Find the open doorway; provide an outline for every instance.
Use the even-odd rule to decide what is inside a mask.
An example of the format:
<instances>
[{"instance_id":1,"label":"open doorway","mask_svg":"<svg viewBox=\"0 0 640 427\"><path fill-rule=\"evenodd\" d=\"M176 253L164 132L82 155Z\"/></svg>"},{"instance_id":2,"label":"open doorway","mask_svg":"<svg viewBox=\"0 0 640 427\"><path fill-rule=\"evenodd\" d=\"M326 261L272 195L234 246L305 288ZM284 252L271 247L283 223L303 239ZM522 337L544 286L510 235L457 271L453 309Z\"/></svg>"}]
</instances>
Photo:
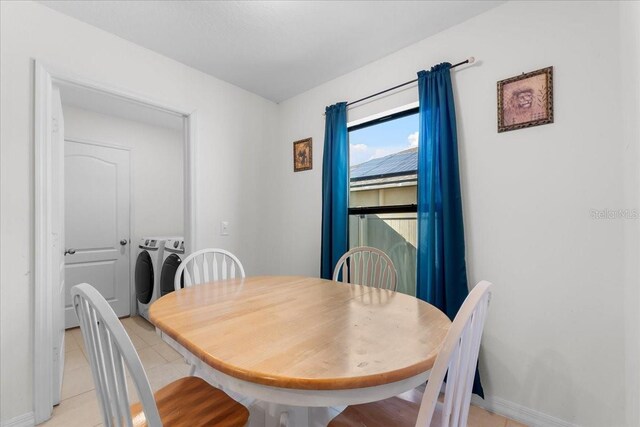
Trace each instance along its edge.
<instances>
[{"instance_id":1,"label":"open doorway","mask_svg":"<svg viewBox=\"0 0 640 427\"><path fill-rule=\"evenodd\" d=\"M78 325L68 291L77 283L88 282L100 291L120 318L136 314L146 305L140 304L135 284L136 256L144 249L160 236L171 237L183 242L185 252L195 247L194 204L195 183L194 128L195 114L189 110L166 106L131 93L50 71L36 61L35 119L36 197L35 264L36 270L34 323L35 327L34 402L36 424L50 418L52 407L60 401L64 367L65 329ZM159 289L148 289L145 293L160 296ZM160 257L153 269L159 272ZM158 282L152 279L152 287Z\"/></svg>"},{"instance_id":2,"label":"open doorway","mask_svg":"<svg viewBox=\"0 0 640 427\"><path fill-rule=\"evenodd\" d=\"M85 282L92 284L105 297L119 318L142 312L159 295L156 288L161 259L154 259L154 255L161 253L163 241L169 237L184 240L183 190L184 172L183 156L184 136L182 117L76 86L61 84L60 90L64 123L64 223L65 329L78 326L77 319L71 304L70 289L77 284ZM143 254L150 262L150 274L146 274L145 264L138 265L138 279L136 283L136 259ZM155 249L150 243L144 244L148 240L156 241Z\"/></svg>"}]
</instances>

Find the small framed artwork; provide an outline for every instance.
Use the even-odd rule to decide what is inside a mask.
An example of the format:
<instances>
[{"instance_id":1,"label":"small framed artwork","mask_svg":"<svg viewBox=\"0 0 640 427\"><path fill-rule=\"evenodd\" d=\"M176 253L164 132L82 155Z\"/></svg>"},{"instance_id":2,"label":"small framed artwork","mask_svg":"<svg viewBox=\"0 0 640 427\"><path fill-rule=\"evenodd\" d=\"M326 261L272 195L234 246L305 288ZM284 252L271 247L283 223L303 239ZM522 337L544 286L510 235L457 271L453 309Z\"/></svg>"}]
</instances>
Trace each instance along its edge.
<instances>
[{"instance_id":1,"label":"small framed artwork","mask_svg":"<svg viewBox=\"0 0 640 427\"><path fill-rule=\"evenodd\" d=\"M293 142L293 154L294 172L297 172L312 169L312 138L308 138L301 140Z\"/></svg>"},{"instance_id":2,"label":"small framed artwork","mask_svg":"<svg viewBox=\"0 0 640 427\"><path fill-rule=\"evenodd\" d=\"M497 83L498 132L502 132L546 124L553 123L553 67L545 68L503 80Z\"/></svg>"}]
</instances>

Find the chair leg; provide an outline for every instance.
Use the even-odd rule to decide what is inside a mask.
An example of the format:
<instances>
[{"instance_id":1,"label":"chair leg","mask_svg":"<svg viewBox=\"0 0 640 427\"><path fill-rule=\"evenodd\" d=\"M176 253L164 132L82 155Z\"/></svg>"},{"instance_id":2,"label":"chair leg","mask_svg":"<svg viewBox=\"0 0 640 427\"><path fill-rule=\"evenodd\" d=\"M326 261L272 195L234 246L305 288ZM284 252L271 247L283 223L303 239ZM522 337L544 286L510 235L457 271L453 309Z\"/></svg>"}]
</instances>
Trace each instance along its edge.
<instances>
[{"instance_id":1,"label":"chair leg","mask_svg":"<svg viewBox=\"0 0 640 427\"><path fill-rule=\"evenodd\" d=\"M289 416L288 412L282 412L280 415L279 427L288 427L289 423Z\"/></svg>"}]
</instances>

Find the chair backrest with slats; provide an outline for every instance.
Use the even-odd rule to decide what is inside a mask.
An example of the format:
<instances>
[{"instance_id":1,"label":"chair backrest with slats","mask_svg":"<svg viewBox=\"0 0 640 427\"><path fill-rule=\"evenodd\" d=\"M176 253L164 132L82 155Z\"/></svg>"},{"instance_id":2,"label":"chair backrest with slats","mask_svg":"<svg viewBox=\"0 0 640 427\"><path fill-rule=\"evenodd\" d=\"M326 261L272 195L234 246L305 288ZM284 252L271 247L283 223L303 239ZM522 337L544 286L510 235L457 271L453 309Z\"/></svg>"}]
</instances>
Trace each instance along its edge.
<instances>
[{"instance_id":1,"label":"chair backrest with slats","mask_svg":"<svg viewBox=\"0 0 640 427\"><path fill-rule=\"evenodd\" d=\"M467 421L473 384L483 330L491 293L490 289L492 284L486 281L480 281L469 294L455 318L449 330L430 375L421 404L417 421L415 427L452 427L467 426ZM447 378L441 415L440 423L432 425L432 420L444 379L446 373Z\"/></svg>"},{"instance_id":2,"label":"chair backrest with slats","mask_svg":"<svg viewBox=\"0 0 640 427\"><path fill-rule=\"evenodd\" d=\"M133 380L142 405L147 424L151 427L161 427L162 424L152 390L139 357L123 326L112 309L102 295L89 284L83 283L72 288L71 292L74 308L78 317L94 380L97 396L100 403L105 426L130 426L135 425L131 415L125 367Z\"/></svg>"},{"instance_id":3,"label":"chair backrest with slats","mask_svg":"<svg viewBox=\"0 0 640 427\"><path fill-rule=\"evenodd\" d=\"M382 251L374 247L361 246L352 249L345 253L338 261L334 270L333 276L333 280L348 283L387 289L395 291L397 280L397 272L390 258Z\"/></svg>"},{"instance_id":4,"label":"chair backrest with slats","mask_svg":"<svg viewBox=\"0 0 640 427\"><path fill-rule=\"evenodd\" d=\"M245 275L244 269L238 258L231 253L225 250L212 248L208 248L193 253L186 257L177 269L174 281L174 289L178 291L181 287L181 276L183 280L184 287L190 287L194 285L228 279L232 279L238 276L244 279Z\"/></svg>"}]
</instances>

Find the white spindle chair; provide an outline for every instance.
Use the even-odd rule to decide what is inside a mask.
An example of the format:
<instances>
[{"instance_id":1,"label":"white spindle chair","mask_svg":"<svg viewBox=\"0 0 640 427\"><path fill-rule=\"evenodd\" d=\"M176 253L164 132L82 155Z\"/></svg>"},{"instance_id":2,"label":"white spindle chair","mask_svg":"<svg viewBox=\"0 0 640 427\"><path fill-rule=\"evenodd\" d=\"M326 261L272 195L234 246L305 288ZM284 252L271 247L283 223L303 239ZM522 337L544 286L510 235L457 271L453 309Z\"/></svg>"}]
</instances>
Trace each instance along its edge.
<instances>
[{"instance_id":1,"label":"white spindle chair","mask_svg":"<svg viewBox=\"0 0 640 427\"><path fill-rule=\"evenodd\" d=\"M338 261L334 270L333 276L333 280L348 283L388 289L395 291L397 280L397 272L389 256L382 251L376 248L365 246L360 246L352 249L345 253Z\"/></svg>"},{"instance_id":2,"label":"white spindle chair","mask_svg":"<svg viewBox=\"0 0 640 427\"><path fill-rule=\"evenodd\" d=\"M184 275L183 282L185 288L204 283L235 278L237 274L240 278L245 278L245 272L241 263L237 257L231 253L225 250L213 248L208 248L192 253L182 261L176 272L174 283L175 290L181 289L181 279Z\"/></svg>"},{"instance_id":3,"label":"white spindle chair","mask_svg":"<svg viewBox=\"0 0 640 427\"><path fill-rule=\"evenodd\" d=\"M373 403L351 406L330 422L329 427L342 427L353 426L372 427L377 426L456 427L467 426L467 421L473 384L480 346L481 338L491 293L490 289L492 284L486 281L481 281L472 290L461 307L449 330L432 370L419 406L414 402L396 397ZM445 375L447 376L443 403L438 401Z\"/></svg>"},{"instance_id":4,"label":"white spindle chair","mask_svg":"<svg viewBox=\"0 0 640 427\"><path fill-rule=\"evenodd\" d=\"M241 262L235 255L228 251L222 249L212 248L207 248L193 253L186 257L180 264L176 272L174 279L174 289L177 291L183 287L187 288L196 285L228 279L233 279L237 275L243 279L245 276L245 272ZM199 362L191 353L178 343L163 334L162 335L164 340L184 357L186 362L191 366L189 375L195 375ZM199 372L199 375L206 376L210 382L217 383L216 379L213 376L203 372Z\"/></svg>"},{"instance_id":5,"label":"white spindle chair","mask_svg":"<svg viewBox=\"0 0 640 427\"><path fill-rule=\"evenodd\" d=\"M161 427L164 423L174 425L206 425L245 426L249 417L247 409L235 401L223 392L213 387L200 378L190 377L180 379L162 388L154 395L139 357L128 335L114 312L102 295L89 284L83 283L72 288L71 292L74 308L78 317L94 379L95 387L105 426L138 426ZM129 372L137 391L141 403L130 406L125 369ZM200 405L197 411L193 411L195 405Z\"/></svg>"}]
</instances>

